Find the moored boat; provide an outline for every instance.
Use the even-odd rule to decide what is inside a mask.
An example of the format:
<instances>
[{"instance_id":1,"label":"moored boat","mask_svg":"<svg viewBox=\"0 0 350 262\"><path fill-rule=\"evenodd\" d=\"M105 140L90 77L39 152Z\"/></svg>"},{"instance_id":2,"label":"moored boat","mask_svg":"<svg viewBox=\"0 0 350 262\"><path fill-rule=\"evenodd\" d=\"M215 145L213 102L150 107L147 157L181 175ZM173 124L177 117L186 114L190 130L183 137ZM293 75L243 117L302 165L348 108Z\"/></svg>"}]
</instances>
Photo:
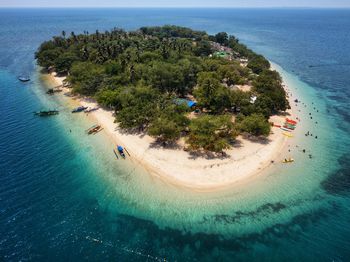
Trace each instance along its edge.
<instances>
[{"instance_id":1,"label":"moored boat","mask_svg":"<svg viewBox=\"0 0 350 262\"><path fill-rule=\"evenodd\" d=\"M89 107L83 111L86 113L87 113L95 111L99 109L99 107Z\"/></svg>"},{"instance_id":2,"label":"moored boat","mask_svg":"<svg viewBox=\"0 0 350 262\"><path fill-rule=\"evenodd\" d=\"M84 110L88 108L84 106L80 106L72 110L72 113L76 113L84 111Z\"/></svg>"},{"instance_id":3,"label":"moored boat","mask_svg":"<svg viewBox=\"0 0 350 262\"><path fill-rule=\"evenodd\" d=\"M280 127L281 130L289 132L292 132L292 130L284 127Z\"/></svg>"},{"instance_id":4,"label":"moored boat","mask_svg":"<svg viewBox=\"0 0 350 262\"><path fill-rule=\"evenodd\" d=\"M59 111L57 110L43 110L45 111L40 111L34 112L35 115L40 116L49 116L58 115L59 113Z\"/></svg>"},{"instance_id":5,"label":"moored boat","mask_svg":"<svg viewBox=\"0 0 350 262\"><path fill-rule=\"evenodd\" d=\"M298 123L296 121L288 118L286 118L286 122L290 123L291 124L295 125Z\"/></svg>"},{"instance_id":6,"label":"moored boat","mask_svg":"<svg viewBox=\"0 0 350 262\"><path fill-rule=\"evenodd\" d=\"M29 76L20 76L19 75L18 80L22 82L26 82L30 81L30 80Z\"/></svg>"},{"instance_id":7,"label":"moored boat","mask_svg":"<svg viewBox=\"0 0 350 262\"><path fill-rule=\"evenodd\" d=\"M294 159L292 158L287 158L289 159L285 159L281 162L284 163L290 163L294 162Z\"/></svg>"},{"instance_id":8,"label":"moored boat","mask_svg":"<svg viewBox=\"0 0 350 262\"><path fill-rule=\"evenodd\" d=\"M290 138L294 136L292 134L287 132L286 132L281 133L285 136Z\"/></svg>"},{"instance_id":9,"label":"moored boat","mask_svg":"<svg viewBox=\"0 0 350 262\"><path fill-rule=\"evenodd\" d=\"M122 146L118 145L117 148L118 151L121 157L125 159L126 155L125 157L124 148Z\"/></svg>"},{"instance_id":10,"label":"moored boat","mask_svg":"<svg viewBox=\"0 0 350 262\"><path fill-rule=\"evenodd\" d=\"M99 132L103 129L101 126L102 125L97 125L93 127L88 130L87 132L90 136L90 134L95 134Z\"/></svg>"}]
</instances>

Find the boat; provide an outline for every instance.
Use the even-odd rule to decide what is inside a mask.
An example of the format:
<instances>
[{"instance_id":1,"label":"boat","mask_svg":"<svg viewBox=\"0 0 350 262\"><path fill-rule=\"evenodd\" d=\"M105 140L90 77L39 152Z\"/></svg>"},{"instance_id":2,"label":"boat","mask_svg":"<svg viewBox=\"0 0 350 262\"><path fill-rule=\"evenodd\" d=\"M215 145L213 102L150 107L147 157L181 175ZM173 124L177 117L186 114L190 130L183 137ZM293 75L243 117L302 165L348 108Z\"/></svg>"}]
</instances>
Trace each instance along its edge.
<instances>
[{"instance_id":1,"label":"boat","mask_svg":"<svg viewBox=\"0 0 350 262\"><path fill-rule=\"evenodd\" d=\"M34 112L34 115L41 116L41 117L48 116L58 115L59 113L59 111L57 110L46 110L44 111L40 111Z\"/></svg>"},{"instance_id":2,"label":"boat","mask_svg":"<svg viewBox=\"0 0 350 262\"><path fill-rule=\"evenodd\" d=\"M292 158L287 158L289 159L285 159L281 162L284 163L290 163L294 162L294 159Z\"/></svg>"},{"instance_id":3,"label":"boat","mask_svg":"<svg viewBox=\"0 0 350 262\"><path fill-rule=\"evenodd\" d=\"M294 120L286 118L286 122L287 122L291 124L295 125L298 123Z\"/></svg>"},{"instance_id":4,"label":"boat","mask_svg":"<svg viewBox=\"0 0 350 262\"><path fill-rule=\"evenodd\" d=\"M292 131L293 130L295 130L295 127L293 126L285 125L282 127L288 129Z\"/></svg>"},{"instance_id":5,"label":"boat","mask_svg":"<svg viewBox=\"0 0 350 262\"><path fill-rule=\"evenodd\" d=\"M281 130L289 132L292 132L292 130L284 127L280 127Z\"/></svg>"},{"instance_id":6,"label":"boat","mask_svg":"<svg viewBox=\"0 0 350 262\"><path fill-rule=\"evenodd\" d=\"M285 122L284 125L289 126L295 128L296 128L296 125L292 124L288 122Z\"/></svg>"},{"instance_id":7,"label":"boat","mask_svg":"<svg viewBox=\"0 0 350 262\"><path fill-rule=\"evenodd\" d=\"M80 106L72 110L72 113L75 113L84 111L84 110L88 108L84 106Z\"/></svg>"},{"instance_id":8,"label":"boat","mask_svg":"<svg viewBox=\"0 0 350 262\"><path fill-rule=\"evenodd\" d=\"M273 126L276 127L281 128L281 125L274 124Z\"/></svg>"},{"instance_id":9,"label":"boat","mask_svg":"<svg viewBox=\"0 0 350 262\"><path fill-rule=\"evenodd\" d=\"M290 137L290 138L294 136L290 133L284 132L282 134L285 136Z\"/></svg>"},{"instance_id":10,"label":"boat","mask_svg":"<svg viewBox=\"0 0 350 262\"><path fill-rule=\"evenodd\" d=\"M118 151L121 156L121 157L125 159L126 155L125 157L124 148L122 146L118 145L117 148Z\"/></svg>"},{"instance_id":11,"label":"boat","mask_svg":"<svg viewBox=\"0 0 350 262\"><path fill-rule=\"evenodd\" d=\"M95 125L97 126L91 128L86 132L90 135L91 134L95 134L99 132L103 129L100 125Z\"/></svg>"},{"instance_id":12,"label":"boat","mask_svg":"<svg viewBox=\"0 0 350 262\"><path fill-rule=\"evenodd\" d=\"M55 93L62 92L62 90L60 89L56 89L53 88L49 89L46 93L46 94L53 95Z\"/></svg>"},{"instance_id":13,"label":"boat","mask_svg":"<svg viewBox=\"0 0 350 262\"><path fill-rule=\"evenodd\" d=\"M99 109L99 107L89 107L83 111L86 113L87 113L95 111Z\"/></svg>"},{"instance_id":14,"label":"boat","mask_svg":"<svg viewBox=\"0 0 350 262\"><path fill-rule=\"evenodd\" d=\"M19 75L18 80L22 82L26 82L30 81L30 80L29 76L20 76Z\"/></svg>"}]
</instances>

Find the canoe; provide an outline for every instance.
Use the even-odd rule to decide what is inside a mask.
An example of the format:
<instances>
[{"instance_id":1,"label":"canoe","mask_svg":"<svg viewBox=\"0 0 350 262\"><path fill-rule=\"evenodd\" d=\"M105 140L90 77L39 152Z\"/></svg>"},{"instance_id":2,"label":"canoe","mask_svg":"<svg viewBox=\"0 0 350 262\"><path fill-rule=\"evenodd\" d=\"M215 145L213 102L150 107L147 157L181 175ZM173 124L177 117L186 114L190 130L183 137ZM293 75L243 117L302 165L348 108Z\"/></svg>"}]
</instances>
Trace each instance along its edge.
<instances>
[{"instance_id":1,"label":"canoe","mask_svg":"<svg viewBox=\"0 0 350 262\"><path fill-rule=\"evenodd\" d=\"M87 132L90 136L90 134L95 134L101 131L102 129L100 125L96 125L95 127L89 129Z\"/></svg>"},{"instance_id":2,"label":"canoe","mask_svg":"<svg viewBox=\"0 0 350 262\"><path fill-rule=\"evenodd\" d=\"M287 125L285 125L282 127L290 130L295 130L295 127Z\"/></svg>"},{"instance_id":3,"label":"canoe","mask_svg":"<svg viewBox=\"0 0 350 262\"><path fill-rule=\"evenodd\" d=\"M290 138L294 136L290 133L284 132L282 134L285 136L290 137Z\"/></svg>"},{"instance_id":4,"label":"canoe","mask_svg":"<svg viewBox=\"0 0 350 262\"><path fill-rule=\"evenodd\" d=\"M275 125L274 123L274 127L282 128L281 127L281 125Z\"/></svg>"},{"instance_id":5,"label":"canoe","mask_svg":"<svg viewBox=\"0 0 350 262\"><path fill-rule=\"evenodd\" d=\"M297 123L297 122L291 119L286 118L286 122L290 123L294 125L298 124Z\"/></svg>"},{"instance_id":6,"label":"canoe","mask_svg":"<svg viewBox=\"0 0 350 262\"><path fill-rule=\"evenodd\" d=\"M284 163L290 163L294 162L294 159L292 158L288 158L290 159L285 159L281 162Z\"/></svg>"},{"instance_id":7,"label":"canoe","mask_svg":"<svg viewBox=\"0 0 350 262\"><path fill-rule=\"evenodd\" d=\"M292 130L284 127L279 128L284 131L291 132L292 132Z\"/></svg>"}]
</instances>

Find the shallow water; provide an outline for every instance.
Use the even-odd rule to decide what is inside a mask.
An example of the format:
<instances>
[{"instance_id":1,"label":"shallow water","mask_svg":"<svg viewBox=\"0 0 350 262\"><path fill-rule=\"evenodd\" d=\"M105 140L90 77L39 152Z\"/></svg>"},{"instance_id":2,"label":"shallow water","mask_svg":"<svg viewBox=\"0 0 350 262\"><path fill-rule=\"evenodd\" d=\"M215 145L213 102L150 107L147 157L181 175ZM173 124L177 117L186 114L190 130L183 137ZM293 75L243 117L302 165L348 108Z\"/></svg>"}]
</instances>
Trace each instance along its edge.
<instances>
[{"instance_id":1,"label":"shallow water","mask_svg":"<svg viewBox=\"0 0 350 262\"><path fill-rule=\"evenodd\" d=\"M346 261L350 259L349 194L350 183L349 150L349 106L347 99L349 92L350 36L348 30L350 26L350 10L274 10L164 9L80 10L76 9L40 10L1 9L0 14L0 182L0 257L5 260L105 260L156 261L165 258L170 261L229 261L236 260L283 261L317 260L324 261ZM103 132L89 138L83 131L94 123L81 114L72 115L66 100L45 96L45 88L33 60L33 54L40 43L63 30L79 32L110 29L115 26L132 29L145 25L166 24L185 25L210 32L225 31L235 34L252 48L262 53L284 68L278 68L289 87L302 102L298 106L305 116L289 145L296 163L288 167L278 164L255 179L219 193L196 193L174 187L151 176L135 163L115 161L108 135ZM35 118L31 112L49 107L61 109L60 115L47 119ZM31 72L32 82L25 84L17 82L16 76L23 72ZM306 148L314 156L310 161L300 149ZM306 131L317 134L318 139L303 136Z\"/></svg>"}]
</instances>

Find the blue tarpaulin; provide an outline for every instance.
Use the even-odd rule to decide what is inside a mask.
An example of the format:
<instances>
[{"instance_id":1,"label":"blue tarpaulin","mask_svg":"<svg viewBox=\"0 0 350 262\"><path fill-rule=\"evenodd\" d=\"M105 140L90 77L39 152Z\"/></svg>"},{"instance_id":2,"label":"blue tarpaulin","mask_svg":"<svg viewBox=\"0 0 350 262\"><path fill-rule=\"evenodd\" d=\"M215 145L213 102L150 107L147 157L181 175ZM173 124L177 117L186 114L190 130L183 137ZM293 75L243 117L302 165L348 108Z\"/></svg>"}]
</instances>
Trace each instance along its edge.
<instances>
[{"instance_id":1,"label":"blue tarpaulin","mask_svg":"<svg viewBox=\"0 0 350 262\"><path fill-rule=\"evenodd\" d=\"M190 108L191 108L197 105L197 102L191 100L178 98L178 99L175 100L175 103L179 105L184 104L185 104Z\"/></svg>"}]
</instances>

